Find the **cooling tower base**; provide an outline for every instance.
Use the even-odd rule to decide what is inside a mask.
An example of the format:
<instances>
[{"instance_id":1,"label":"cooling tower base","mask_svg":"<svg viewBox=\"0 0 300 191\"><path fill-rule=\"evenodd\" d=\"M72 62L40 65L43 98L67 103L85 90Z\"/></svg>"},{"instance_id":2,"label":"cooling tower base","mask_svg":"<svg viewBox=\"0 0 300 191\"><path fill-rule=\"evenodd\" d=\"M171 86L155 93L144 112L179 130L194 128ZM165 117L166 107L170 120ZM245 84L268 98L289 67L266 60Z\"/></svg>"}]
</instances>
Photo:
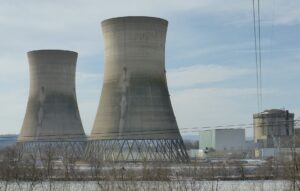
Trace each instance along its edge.
<instances>
[{"instance_id":1,"label":"cooling tower base","mask_svg":"<svg viewBox=\"0 0 300 191\"><path fill-rule=\"evenodd\" d=\"M46 157L57 158L63 157L63 158L67 159L69 158L80 159L84 156L83 155L86 145L86 141L31 141L29 142L18 142L17 145L18 150L25 154L30 155L38 155L42 159Z\"/></svg>"},{"instance_id":2,"label":"cooling tower base","mask_svg":"<svg viewBox=\"0 0 300 191\"><path fill-rule=\"evenodd\" d=\"M189 158L183 143L182 139L138 139L132 140L124 139L110 140L93 140L89 141L86 151L86 157L89 159L96 159L101 161L116 162L158 162L162 161L177 162L189 162Z\"/></svg>"}]
</instances>

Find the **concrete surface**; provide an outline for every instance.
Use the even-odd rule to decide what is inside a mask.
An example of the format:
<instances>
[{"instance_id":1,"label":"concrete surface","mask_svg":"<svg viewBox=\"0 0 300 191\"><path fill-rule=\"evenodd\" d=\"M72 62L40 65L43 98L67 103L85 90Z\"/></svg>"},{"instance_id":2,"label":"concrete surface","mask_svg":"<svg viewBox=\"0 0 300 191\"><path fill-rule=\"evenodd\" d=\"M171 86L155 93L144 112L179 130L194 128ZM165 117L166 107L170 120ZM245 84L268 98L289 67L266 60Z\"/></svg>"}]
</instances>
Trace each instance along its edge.
<instances>
[{"instance_id":1,"label":"concrete surface","mask_svg":"<svg viewBox=\"0 0 300 191\"><path fill-rule=\"evenodd\" d=\"M174 139L181 138L170 100L165 71L165 44L168 21L159 18L147 17L120 17L106 20L102 22L102 29L104 38L105 56L105 70L103 87L100 101L93 129L92 128L91 139Z\"/></svg>"},{"instance_id":2,"label":"concrete surface","mask_svg":"<svg viewBox=\"0 0 300 191\"><path fill-rule=\"evenodd\" d=\"M37 50L35 51L28 52L28 56L30 76L30 89L26 112L22 128L18 138L18 142L29 141L43 141L62 140L66 141L71 140L81 141L86 139L77 104L75 85L75 80L76 62L78 54L76 52L61 50Z\"/></svg>"}]
</instances>

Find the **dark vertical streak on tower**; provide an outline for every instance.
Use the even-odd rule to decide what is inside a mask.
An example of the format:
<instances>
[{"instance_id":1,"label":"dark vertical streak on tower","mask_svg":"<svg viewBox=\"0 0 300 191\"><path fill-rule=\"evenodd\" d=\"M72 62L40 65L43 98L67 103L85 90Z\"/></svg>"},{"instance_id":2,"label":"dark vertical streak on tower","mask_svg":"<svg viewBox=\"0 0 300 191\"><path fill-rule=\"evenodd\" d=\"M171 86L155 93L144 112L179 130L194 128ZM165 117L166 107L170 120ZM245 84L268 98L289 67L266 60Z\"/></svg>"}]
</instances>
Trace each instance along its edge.
<instances>
[{"instance_id":1,"label":"dark vertical streak on tower","mask_svg":"<svg viewBox=\"0 0 300 191\"><path fill-rule=\"evenodd\" d=\"M75 88L75 77L77 54L76 52L61 50L39 50L28 52L28 56L30 71L30 89L26 112L22 128L17 142L22 142L73 141L85 141L86 137L83 128L78 109Z\"/></svg>"},{"instance_id":2,"label":"dark vertical streak on tower","mask_svg":"<svg viewBox=\"0 0 300 191\"><path fill-rule=\"evenodd\" d=\"M131 160L143 160L147 153L139 155L137 151L131 148L135 147L154 156L158 155L162 157L166 160L186 161L188 159L177 124L170 100L165 73L165 44L168 21L159 18L147 17L121 17L106 20L102 22L102 29L104 37L105 61L105 69L103 86L99 105L93 129L91 135L91 145L100 152L101 158L116 160L125 160L131 157ZM116 148L115 151L106 152L107 149L101 144L110 145L109 148ZM124 145L127 145L129 149L125 152Z\"/></svg>"}]
</instances>

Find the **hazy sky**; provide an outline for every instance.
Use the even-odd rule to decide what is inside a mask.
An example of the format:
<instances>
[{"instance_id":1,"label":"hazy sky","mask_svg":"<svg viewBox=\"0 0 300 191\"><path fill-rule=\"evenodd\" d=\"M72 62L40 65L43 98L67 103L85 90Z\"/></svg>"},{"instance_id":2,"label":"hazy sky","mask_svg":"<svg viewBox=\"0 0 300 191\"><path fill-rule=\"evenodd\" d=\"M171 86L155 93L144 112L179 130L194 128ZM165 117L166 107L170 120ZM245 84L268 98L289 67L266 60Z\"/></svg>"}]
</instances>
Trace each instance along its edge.
<instances>
[{"instance_id":1,"label":"hazy sky","mask_svg":"<svg viewBox=\"0 0 300 191\"><path fill-rule=\"evenodd\" d=\"M65 49L77 51L79 55L77 66L77 93L79 108L86 133L90 134L94 120L101 92L104 60L103 55L103 42L100 23L103 19L120 16L132 16L136 15L161 17L169 21L166 49L166 68L171 97L177 120L180 128L185 128L247 123L252 123L252 113L257 111L256 100L256 85L252 11L252 0L118 0L43 0L9 1L1 0L0 6L0 134L18 133L21 127L25 113L29 87L29 73L26 52L37 49ZM297 118L300 114L300 84L300 0L261 0L262 32L263 108L280 108L284 107L295 113Z\"/></svg>"}]
</instances>

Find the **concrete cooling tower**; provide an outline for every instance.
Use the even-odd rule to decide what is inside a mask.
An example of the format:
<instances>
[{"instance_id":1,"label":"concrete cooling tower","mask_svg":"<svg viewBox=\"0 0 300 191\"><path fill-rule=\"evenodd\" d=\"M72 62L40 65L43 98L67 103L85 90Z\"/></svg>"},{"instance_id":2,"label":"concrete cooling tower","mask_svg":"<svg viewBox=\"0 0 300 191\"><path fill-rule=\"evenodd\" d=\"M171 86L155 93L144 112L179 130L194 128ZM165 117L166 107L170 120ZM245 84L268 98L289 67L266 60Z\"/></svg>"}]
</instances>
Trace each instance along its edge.
<instances>
[{"instance_id":1,"label":"concrete cooling tower","mask_svg":"<svg viewBox=\"0 0 300 191\"><path fill-rule=\"evenodd\" d=\"M104 38L105 58L105 69L103 86L99 105L96 117L90 138L88 151L90 154L97 153L97 157L104 160L115 161L133 160L134 161L187 161L188 157L176 121L172 107L166 79L165 62L165 44L168 21L159 18L145 17L121 17L106 20L102 22L102 29Z\"/></svg>"},{"instance_id":2,"label":"concrete cooling tower","mask_svg":"<svg viewBox=\"0 0 300 191\"><path fill-rule=\"evenodd\" d=\"M26 112L22 128L18 140L19 143L28 144L61 143L79 143L87 141L83 128L77 104L75 85L75 77L77 54L76 52L61 50L37 50L28 52L28 54L30 77L30 89Z\"/></svg>"}]
</instances>

